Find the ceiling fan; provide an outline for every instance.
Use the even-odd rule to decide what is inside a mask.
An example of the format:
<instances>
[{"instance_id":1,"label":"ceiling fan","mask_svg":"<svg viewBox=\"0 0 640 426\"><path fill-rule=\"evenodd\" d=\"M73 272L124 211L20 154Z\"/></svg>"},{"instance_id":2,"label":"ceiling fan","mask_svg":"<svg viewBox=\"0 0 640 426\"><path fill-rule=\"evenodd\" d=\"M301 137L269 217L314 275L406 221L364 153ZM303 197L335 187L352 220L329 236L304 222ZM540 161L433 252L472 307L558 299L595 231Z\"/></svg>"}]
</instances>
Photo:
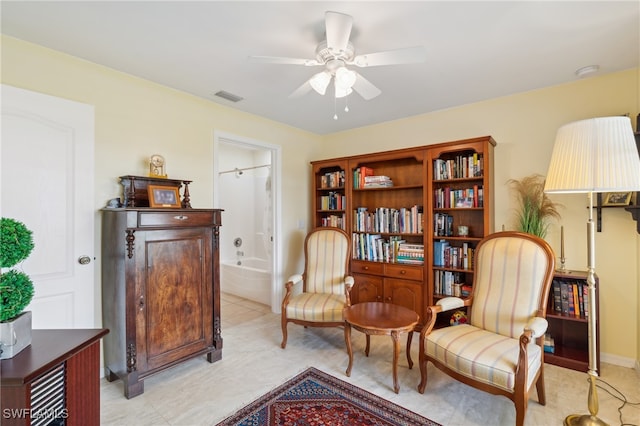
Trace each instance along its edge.
<instances>
[{"instance_id":1,"label":"ceiling fan","mask_svg":"<svg viewBox=\"0 0 640 426\"><path fill-rule=\"evenodd\" d=\"M251 56L250 59L255 62L312 66L325 66L324 70L314 75L291 94L290 97L298 97L304 95L312 89L324 96L329 85L333 79L336 98L346 97L354 91L366 100L370 100L381 94L381 90L358 73L346 66L365 67L426 62L426 53L423 46L414 47L366 54L356 55L354 45L349 41L353 24L353 17L339 12L326 11L325 18L326 39L317 46L315 59L307 59L267 56Z\"/></svg>"}]
</instances>

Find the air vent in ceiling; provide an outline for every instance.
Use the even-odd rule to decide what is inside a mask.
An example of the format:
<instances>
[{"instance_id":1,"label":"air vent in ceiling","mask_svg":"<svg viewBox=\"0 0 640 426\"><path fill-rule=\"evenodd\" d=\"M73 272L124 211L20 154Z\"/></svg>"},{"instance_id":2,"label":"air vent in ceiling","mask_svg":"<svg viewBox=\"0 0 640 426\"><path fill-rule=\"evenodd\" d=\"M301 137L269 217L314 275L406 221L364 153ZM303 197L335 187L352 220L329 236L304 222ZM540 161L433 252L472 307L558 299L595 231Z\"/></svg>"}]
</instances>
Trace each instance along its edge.
<instances>
[{"instance_id":1,"label":"air vent in ceiling","mask_svg":"<svg viewBox=\"0 0 640 426\"><path fill-rule=\"evenodd\" d=\"M230 101L233 102L238 102L244 99L243 97L224 91L219 91L214 94L214 95Z\"/></svg>"}]
</instances>

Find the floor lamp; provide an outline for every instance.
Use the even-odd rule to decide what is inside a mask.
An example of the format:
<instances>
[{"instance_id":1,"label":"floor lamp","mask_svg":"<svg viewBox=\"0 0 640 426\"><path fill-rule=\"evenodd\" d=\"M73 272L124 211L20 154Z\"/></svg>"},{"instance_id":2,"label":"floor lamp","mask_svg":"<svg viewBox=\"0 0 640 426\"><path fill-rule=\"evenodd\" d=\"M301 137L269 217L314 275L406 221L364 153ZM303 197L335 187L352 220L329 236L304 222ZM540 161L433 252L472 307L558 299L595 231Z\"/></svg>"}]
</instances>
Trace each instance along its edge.
<instances>
[{"instance_id":1,"label":"floor lamp","mask_svg":"<svg viewBox=\"0 0 640 426\"><path fill-rule=\"evenodd\" d=\"M597 417L598 403L596 388L597 367L596 338L595 257L595 234L593 216L593 193L640 191L640 161L629 117L605 117L584 120L566 124L558 130L544 189L548 193L584 193L588 194L589 216L587 224L587 237L588 273L587 277L589 310L588 325L589 365L588 370L589 384L588 404L589 414L570 414L564 421L564 425L602 425L607 424Z\"/></svg>"}]
</instances>

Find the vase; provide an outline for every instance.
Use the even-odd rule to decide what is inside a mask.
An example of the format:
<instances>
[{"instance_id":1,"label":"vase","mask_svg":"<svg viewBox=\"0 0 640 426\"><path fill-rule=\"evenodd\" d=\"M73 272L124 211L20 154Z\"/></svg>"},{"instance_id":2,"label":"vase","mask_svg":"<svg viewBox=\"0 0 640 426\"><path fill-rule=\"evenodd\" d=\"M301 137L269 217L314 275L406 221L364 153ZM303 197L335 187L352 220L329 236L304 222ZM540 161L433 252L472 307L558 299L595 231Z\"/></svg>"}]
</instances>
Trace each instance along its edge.
<instances>
[{"instance_id":1,"label":"vase","mask_svg":"<svg viewBox=\"0 0 640 426\"><path fill-rule=\"evenodd\" d=\"M0 359L5 359L12 358L32 343L32 311L25 311L10 321L0 323Z\"/></svg>"}]
</instances>

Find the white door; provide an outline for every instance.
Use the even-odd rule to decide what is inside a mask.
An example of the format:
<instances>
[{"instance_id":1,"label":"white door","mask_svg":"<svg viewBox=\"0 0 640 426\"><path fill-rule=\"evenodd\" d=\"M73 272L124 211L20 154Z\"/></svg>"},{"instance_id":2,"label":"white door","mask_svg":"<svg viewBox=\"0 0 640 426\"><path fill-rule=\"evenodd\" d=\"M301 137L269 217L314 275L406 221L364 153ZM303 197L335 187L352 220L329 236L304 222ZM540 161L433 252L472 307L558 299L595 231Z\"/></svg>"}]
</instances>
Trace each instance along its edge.
<instances>
[{"instance_id":1,"label":"white door","mask_svg":"<svg viewBox=\"0 0 640 426\"><path fill-rule=\"evenodd\" d=\"M1 169L1 190L0 215L22 221L33 233L35 247L29 258L19 265L33 280L35 287L34 297L27 309L32 311L34 328L44 329L57 328L95 328L94 261L94 110L92 106L8 86L1 85L2 113L2 135L0 147Z\"/></svg>"}]
</instances>

